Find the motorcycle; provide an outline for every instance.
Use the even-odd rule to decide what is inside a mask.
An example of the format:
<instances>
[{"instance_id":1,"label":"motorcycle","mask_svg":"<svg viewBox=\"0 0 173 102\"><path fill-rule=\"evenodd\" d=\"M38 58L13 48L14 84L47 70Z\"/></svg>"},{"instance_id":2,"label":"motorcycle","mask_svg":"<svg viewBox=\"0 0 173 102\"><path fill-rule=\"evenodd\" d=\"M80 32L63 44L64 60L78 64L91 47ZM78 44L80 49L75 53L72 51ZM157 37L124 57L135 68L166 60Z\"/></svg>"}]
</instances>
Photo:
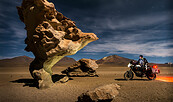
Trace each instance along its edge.
<instances>
[{"instance_id":1,"label":"motorcycle","mask_svg":"<svg viewBox=\"0 0 173 102\"><path fill-rule=\"evenodd\" d=\"M149 66L145 65L145 68L141 68L141 66L139 65L137 65L133 62L135 61L131 61L128 65L128 66L130 69L130 70L125 72L124 75L124 79L129 80L133 79L134 75L134 74L138 77L142 77L140 78L145 77L146 77L150 80L155 80L156 79L156 75L160 73L160 68L159 70L157 65Z\"/></svg>"}]
</instances>

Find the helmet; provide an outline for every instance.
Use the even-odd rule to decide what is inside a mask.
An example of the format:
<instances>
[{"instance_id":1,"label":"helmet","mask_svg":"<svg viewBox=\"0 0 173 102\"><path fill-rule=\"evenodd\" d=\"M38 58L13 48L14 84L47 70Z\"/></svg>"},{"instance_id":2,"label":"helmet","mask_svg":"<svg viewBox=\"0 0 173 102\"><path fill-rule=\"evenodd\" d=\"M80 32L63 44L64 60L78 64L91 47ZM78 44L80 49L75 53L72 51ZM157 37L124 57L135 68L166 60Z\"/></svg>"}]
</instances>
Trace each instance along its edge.
<instances>
[{"instance_id":1,"label":"helmet","mask_svg":"<svg viewBox=\"0 0 173 102\"><path fill-rule=\"evenodd\" d=\"M143 55L138 56L142 58L143 58Z\"/></svg>"}]
</instances>

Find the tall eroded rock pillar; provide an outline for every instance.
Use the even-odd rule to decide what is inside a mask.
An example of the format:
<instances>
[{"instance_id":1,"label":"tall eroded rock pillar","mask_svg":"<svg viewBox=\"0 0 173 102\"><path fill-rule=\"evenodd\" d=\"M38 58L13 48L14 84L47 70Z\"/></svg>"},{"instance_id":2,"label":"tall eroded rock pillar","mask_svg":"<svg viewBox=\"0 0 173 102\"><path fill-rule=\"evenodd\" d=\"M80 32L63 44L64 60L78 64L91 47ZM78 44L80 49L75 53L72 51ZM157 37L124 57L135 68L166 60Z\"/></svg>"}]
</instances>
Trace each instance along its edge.
<instances>
[{"instance_id":1,"label":"tall eroded rock pillar","mask_svg":"<svg viewBox=\"0 0 173 102\"><path fill-rule=\"evenodd\" d=\"M20 16L20 20L24 23L26 27L25 28L27 31L27 37L25 40L26 45L27 43L26 51L30 51L34 54L35 58L33 62L30 64L30 68L29 69L31 74L34 79L38 80L39 86L39 88L47 88L51 86L53 84L51 76L52 76L52 72L51 68L61 59L65 56L74 54L85 46L89 43L98 39L98 37L93 33L85 33L80 30L75 24L75 22L70 19L66 17L61 13L57 11L56 10L53 3L51 3L46 0L23 0L21 7L17 7L19 16Z\"/></svg>"}]
</instances>

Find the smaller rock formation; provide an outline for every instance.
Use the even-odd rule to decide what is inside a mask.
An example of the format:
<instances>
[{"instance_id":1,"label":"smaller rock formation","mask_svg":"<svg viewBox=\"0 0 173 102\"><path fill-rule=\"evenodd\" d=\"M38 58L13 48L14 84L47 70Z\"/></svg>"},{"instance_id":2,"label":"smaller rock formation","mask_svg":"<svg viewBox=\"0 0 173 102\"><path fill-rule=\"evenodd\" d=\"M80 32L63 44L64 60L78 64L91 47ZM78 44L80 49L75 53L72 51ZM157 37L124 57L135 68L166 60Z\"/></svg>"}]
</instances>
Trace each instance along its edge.
<instances>
[{"instance_id":1,"label":"smaller rock formation","mask_svg":"<svg viewBox=\"0 0 173 102\"><path fill-rule=\"evenodd\" d=\"M111 102L115 96L117 96L119 93L120 86L116 84L111 84L103 86L97 88L92 91L88 91L85 93L84 93L78 97L78 101L76 102Z\"/></svg>"},{"instance_id":2,"label":"smaller rock formation","mask_svg":"<svg viewBox=\"0 0 173 102\"><path fill-rule=\"evenodd\" d=\"M84 58L80 60L76 62L76 63L69 67L65 70L60 73L62 73L67 75L68 76L80 76L78 77L87 76L98 76L96 73L96 68L97 70L98 66L95 60L89 59L84 59Z\"/></svg>"}]
</instances>

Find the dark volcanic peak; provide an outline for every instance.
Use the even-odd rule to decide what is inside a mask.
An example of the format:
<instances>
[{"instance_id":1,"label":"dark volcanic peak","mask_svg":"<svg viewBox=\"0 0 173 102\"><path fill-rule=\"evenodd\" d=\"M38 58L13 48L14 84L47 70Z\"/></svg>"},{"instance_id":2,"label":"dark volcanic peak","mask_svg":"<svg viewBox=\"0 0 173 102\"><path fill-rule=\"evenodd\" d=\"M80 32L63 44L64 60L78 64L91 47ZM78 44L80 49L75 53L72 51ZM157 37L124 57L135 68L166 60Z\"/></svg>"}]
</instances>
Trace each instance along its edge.
<instances>
[{"instance_id":1,"label":"dark volcanic peak","mask_svg":"<svg viewBox=\"0 0 173 102\"><path fill-rule=\"evenodd\" d=\"M105 66L127 66L127 64L133 59L130 59L118 56L119 55L110 55L112 56L108 56L98 60L96 62L102 66L104 65Z\"/></svg>"},{"instance_id":2,"label":"dark volcanic peak","mask_svg":"<svg viewBox=\"0 0 173 102\"><path fill-rule=\"evenodd\" d=\"M33 60L34 59L27 56L17 56L17 57L11 58L11 59L16 59L16 60L21 59L21 60ZM10 60L10 59L9 60Z\"/></svg>"},{"instance_id":3,"label":"dark volcanic peak","mask_svg":"<svg viewBox=\"0 0 173 102\"><path fill-rule=\"evenodd\" d=\"M65 57L61 59L55 66L69 66L75 63L77 61L74 59L69 57Z\"/></svg>"},{"instance_id":4,"label":"dark volcanic peak","mask_svg":"<svg viewBox=\"0 0 173 102\"><path fill-rule=\"evenodd\" d=\"M34 59L26 56L17 56L19 57L15 57L10 59L1 59L0 62L0 67L20 67L29 66L29 65L33 60Z\"/></svg>"},{"instance_id":5,"label":"dark volcanic peak","mask_svg":"<svg viewBox=\"0 0 173 102\"><path fill-rule=\"evenodd\" d=\"M0 67L28 67L33 60L34 59L27 56L19 56L17 57L5 59L1 59L0 62ZM73 58L65 57L61 59L55 66L68 66L75 63L76 62Z\"/></svg>"}]
</instances>

